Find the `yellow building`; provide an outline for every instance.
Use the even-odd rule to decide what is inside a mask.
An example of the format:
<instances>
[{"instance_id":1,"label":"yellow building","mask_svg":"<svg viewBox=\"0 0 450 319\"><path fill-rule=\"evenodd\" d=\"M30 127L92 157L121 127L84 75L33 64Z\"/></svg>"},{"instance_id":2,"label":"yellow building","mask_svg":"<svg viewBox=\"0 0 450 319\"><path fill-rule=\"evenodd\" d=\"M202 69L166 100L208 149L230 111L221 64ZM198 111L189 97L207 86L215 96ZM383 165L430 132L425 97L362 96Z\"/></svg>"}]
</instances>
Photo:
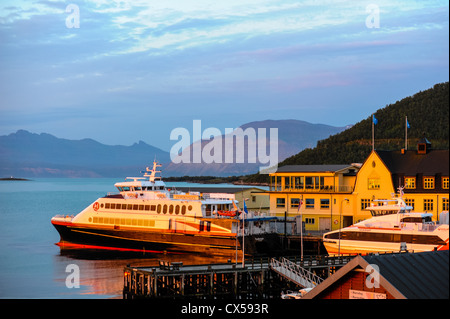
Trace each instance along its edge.
<instances>
[{"instance_id":1,"label":"yellow building","mask_svg":"<svg viewBox=\"0 0 450 319\"><path fill-rule=\"evenodd\" d=\"M327 231L341 228L371 217L370 213L366 209L375 200L390 199L394 193L398 193L398 187L404 186L404 198L407 204L414 207L414 211L424 211L433 213L433 219L438 221L440 212L449 209L449 150L432 150L431 145L425 138L418 143L418 150L384 151L372 151L363 164L341 165L290 165L281 167L274 173L270 175L270 211L272 215L292 217L301 215L307 231Z\"/></svg>"},{"instance_id":2,"label":"yellow building","mask_svg":"<svg viewBox=\"0 0 450 319\"><path fill-rule=\"evenodd\" d=\"M307 231L338 229L340 223L340 212L345 212L342 217L342 225L350 225L353 220L347 216L352 216L352 211L350 201L354 188L359 165L289 165L278 168L277 172L270 174L270 211L272 215L292 217L303 215L303 220Z\"/></svg>"}]
</instances>

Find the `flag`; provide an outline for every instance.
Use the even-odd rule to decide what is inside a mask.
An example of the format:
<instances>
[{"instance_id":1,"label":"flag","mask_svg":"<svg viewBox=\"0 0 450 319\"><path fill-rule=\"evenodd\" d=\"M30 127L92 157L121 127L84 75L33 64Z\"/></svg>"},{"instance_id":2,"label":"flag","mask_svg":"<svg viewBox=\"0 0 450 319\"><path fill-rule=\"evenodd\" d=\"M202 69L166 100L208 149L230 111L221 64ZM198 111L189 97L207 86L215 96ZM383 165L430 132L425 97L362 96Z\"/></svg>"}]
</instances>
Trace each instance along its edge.
<instances>
[{"instance_id":1,"label":"flag","mask_svg":"<svg viewBox=\"0 0 450 319\"><path fill-rule=\"evenodd\" d=\"M300 212L300 209L302 204L302 200L300 198L298 208L298 212L296 213Z\"/></svg>"},{"instance_id":2,"label":"flag","mask_svg":"<svg viewBox=\"0 0 450 319\"><path fill-rule=\"evenodd\" d=\"M244 201L244 212L248 214L247 205L246 207L245 199Z\"/></svg>"},{"instance_id":3,"label":"flag","mask_svg":"<svg viewBox=\"0 0 450 319\"><path fill-rule=\"evenodd\" d=\"M373 116L373 124L375 124L375 126L378 122L378 121L375 116L374 114Z\"/></svg>"},{"instance_id":4,"label":"flag","mask_svg":"<svg viewBox=\"0 0 450 319\"><path fill-rule=\"evenodd\" d=\"M406 120L406 124L408 129L410 128L410 124L409 124L408 120Z\"/></svg>"},{"instance_id":5,"label":"flag","mask_svg":"<svg viewBox=\"0 0 450 319\"><path fill-rule=\"evenodd\" d=\"M234 199L233 202L232 200L234 210L237 211L239 210L235 203Z\"/></svg>"}]
</instances>

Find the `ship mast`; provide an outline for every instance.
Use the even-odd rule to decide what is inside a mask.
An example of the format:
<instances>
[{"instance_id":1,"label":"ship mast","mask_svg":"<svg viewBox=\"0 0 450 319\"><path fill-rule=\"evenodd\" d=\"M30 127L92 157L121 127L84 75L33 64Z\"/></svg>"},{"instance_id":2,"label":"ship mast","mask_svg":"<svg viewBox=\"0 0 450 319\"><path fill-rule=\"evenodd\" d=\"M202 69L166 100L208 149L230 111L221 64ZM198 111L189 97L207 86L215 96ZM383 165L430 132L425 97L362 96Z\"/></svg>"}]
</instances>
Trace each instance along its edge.
<instances>
[{"instance_id":1,"label":"ship mast","mask_svg":"<svg viewBox=\"0 0 450 319\"><path fill-rule=\"evenodd\" d=\"M161 173L161 171L156 171L157 167L162 167L162 165L157 163L157 161L154 161L153 164L153 168L151 169L148 167L146 167L146 171L144 175L144 177L149 177L149 181L153 183L155 182L155 179L157 179L161 180L161 176L156 176L156 173Z\"/></svg>"}]
</instances>

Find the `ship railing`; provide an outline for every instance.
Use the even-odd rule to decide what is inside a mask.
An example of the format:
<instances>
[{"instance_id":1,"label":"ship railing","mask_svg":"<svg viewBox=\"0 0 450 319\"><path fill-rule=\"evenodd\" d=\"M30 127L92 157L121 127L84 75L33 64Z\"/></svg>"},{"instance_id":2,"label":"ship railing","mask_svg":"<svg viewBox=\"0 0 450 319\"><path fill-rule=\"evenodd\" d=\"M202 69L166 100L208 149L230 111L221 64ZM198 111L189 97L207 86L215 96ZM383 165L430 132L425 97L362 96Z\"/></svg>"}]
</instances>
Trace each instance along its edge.
<instances>
[{"instance_id":1,"label":"ship railing","mask_svg":"<svg viewBox=\"0 0 450 319\"><path fill-rule=\"evenodd\" d=\"M66 215L62 214L58 214L56 215L52 218L60 219L69 220L69 221L73 219L74 217L74 215Z\"/></svg>"}]
</instances>

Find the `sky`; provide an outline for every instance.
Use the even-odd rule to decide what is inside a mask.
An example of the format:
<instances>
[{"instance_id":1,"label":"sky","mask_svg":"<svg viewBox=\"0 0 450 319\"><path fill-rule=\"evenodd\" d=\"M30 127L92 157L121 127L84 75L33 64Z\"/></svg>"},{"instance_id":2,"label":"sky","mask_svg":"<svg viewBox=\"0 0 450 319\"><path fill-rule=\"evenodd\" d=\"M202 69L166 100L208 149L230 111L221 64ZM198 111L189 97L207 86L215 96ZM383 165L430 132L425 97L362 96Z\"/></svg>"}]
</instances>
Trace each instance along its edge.
<instances>
[{"instance_id":1,"label":"sky","mask_svg":"<svg viewBox=\"0 0 450 319\"><path fill-rule=\"evenodd\" d=\"M252 121L294 119L343 127L369 117L375 110L449 79L449 1L370 1L228 0L136 0L34 1L2 0L0 4L0 135L6 135L22 129L35 133L49 133L61 138L74 139L91 138L108 145L129 145L142 141L168 151L177 142L169 139L171 131L180 126L192 131L193 120L202 120L202 130L212 126L223 131Z\"/></svg>"}]
</instances>

